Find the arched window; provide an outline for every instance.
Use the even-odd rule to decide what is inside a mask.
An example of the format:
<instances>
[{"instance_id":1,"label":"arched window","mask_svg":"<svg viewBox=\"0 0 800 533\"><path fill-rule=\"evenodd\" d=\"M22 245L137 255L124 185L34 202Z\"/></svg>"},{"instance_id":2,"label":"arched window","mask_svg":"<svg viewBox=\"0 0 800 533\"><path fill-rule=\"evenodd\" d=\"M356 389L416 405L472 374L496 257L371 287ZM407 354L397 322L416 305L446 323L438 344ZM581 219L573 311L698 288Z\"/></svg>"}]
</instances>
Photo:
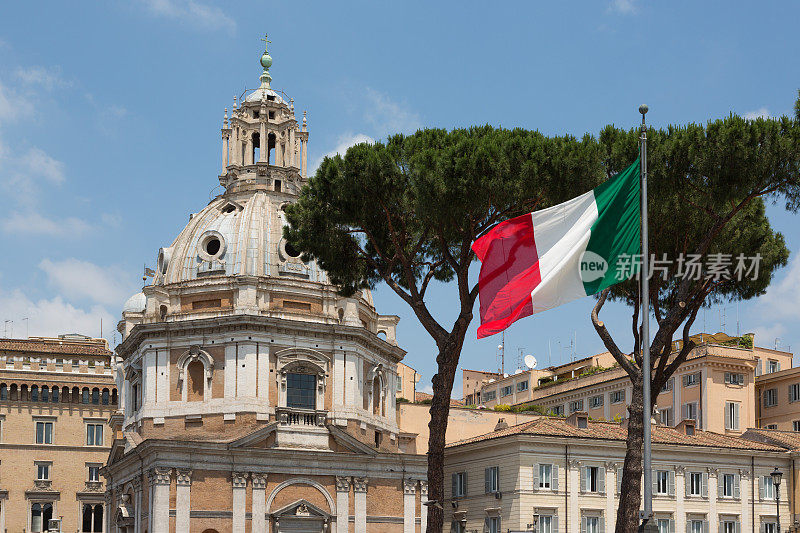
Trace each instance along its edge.
<instances>
[{"instance_id":1,"label":"arched window","mask_svg":"<svg viewBox=\"0 0 800 533\"><path fill-rule=\"evenodd\" d=\"M101 399L102 405L108 405L109 403L109 391L106 387L102 391Z\"/></svg>"},{"instance_id":2,"label":"arched window","mask_svg":"<svg viewBox=\"0 0 800 533\"><path fill-rule=\"evenodd\" d=\"M274 133L268 133L268 143L267 148L268 152L266 160L267 160L268 164L273 165L277 164L277 160L273 156L273 150L276 146L276 137Z\"/></svg>"},{"instance_id":3,"label":"arched window","mask_svg":"<svg viewBox=\"0 0 800 533\"><path fill-rule=\"evenodd\" d=\"M45 531L48 523L53 517L53 507L51 503L34 503L31 507L31 513L30 520L32 533L39 533Z\"/></svg>"},{"instance_id":4,"label":"arched window","mask_svg":"<svg viewBox=\"0 0 800 533\"><path fill-rule=\"evenodd\" d=\"M80 399L80 389L77 387L73 387L72 390L71 400L69 400L73 403L79 403Z\"/></svg>"},{"instance_id":5,"label":"arched window","mask_svg":"<svg viewBox=\"0 0 800 533\"><path fill-rule=\"evenodd\" d=\"M11 384L9 392L10 399L13 400L17 400L19 399L18 388L16 384Z\"/></svg>"},{"instance_id":6,"label":"arched window","mask_svg":"<svg viewBox=\"0 0 800 533\"><path fill-rule=\"evenodd\" d=\"M187 381L187 401L204 401L204 379L205 369L202 362L197 360L192 362L186 367Z\"/></svg>"},{"instance_id":7,"label":"arched window","mask_svg":"<svg viewBox=\"0 0 800 533\"><path fill-rule=\"evenodd\" d=\"M30 400L33 401L39 401L39 389L37 385L33 385L30 390Z\"/></svg>"},{"instance_id":8,"label":"arched window","mask_svg":"<svg viewBox=\"0 0 800 533\"><path fill-rule=\"evenodd\" d=\"M117 389L115 387L111 392L111 401L112 405L117 405L118 401Z\"/></svg>"},{"instance_id":9,"label":"arched window","mask_svg":"<svg viewBox=\"0 0 800 533\"><path fill-rule=\"evenodd\" d=\"M91 394L91 403L97 405L101 404L100 403L100 392L99 388L93 388Z\"/></svg>"},{"instance_id":10,"label":"arched window","mask_svg":"<svg viewBox=\"0 0 800 533\"><path fill-rule=\"evenodd\" d=\"M8 389L7 385L4 383L0 385L0 400L8 400Z\"/></svg>"},{"instance_id":11,"label":"arched window","mask_svg":"<svg viewBox=\"0 0 800 533\"><path fill-rule=\"evenodd\" d=\"M103 529L103 504L84 504L83 507L82 524L81 533L100 533Z\"/></svg>"},{"instance_id":12,"label":"arched window","mask_svg":"<svg viewBox=\"0 0 800 533\"><path fill-rule=\"evenodd\" d=\"M260 132L254 132L251 137L252 145L252 150L251 154L252 158L252 163L257 163L260 159Z\"/></svg>"},{"instance_id":13,"label":"arched window","mask_svg":"<svg viewBox=\"0 0 800 533\"><path fill-rule=\"evenodd\" d=\"M52 397L51 401L55 403L59 403L59 388L57 387L53 387L52 391Z\"/></svg>"},{"instance_id":14,"label":"arched window","mask_svg":"<svg viewBox=\"0 0 800 533\"><path fill-rule=\"evenodd\" d=\"M30 399L27 385L23 384L20 388L20 400L24 401L28 401Z\"/></svg>"},{"instance_id":15,"label":"arched window","mask_svg":"<svg viewBox=\"0 0 800 533\"><path fill-rule=\"evenodd\" d=\"M286 377L287 391L287 406L291 407L307 409L316 409L316 376L312 374L287 373Z\"/></svg>"},{"instance_id":16,"label":"arched window","mask_svg":"<svg viewBox=\"0 0 800 533\"><path fill-rule=\"evenodd\" d=\"M45 385L46 386L42 386L41 393L41 401L44 402L48 402L50 399L49 391L49 387Z\"/></svg>"},{"instance_id":17,"label":"arched window","mask_svg":"<svg viewBox=\"0 0 800 533\"><path fill-rule=\"evenodd\" d=\"M89 404L90 400L90 392L88 388L83 388L82 391L81 398L81 402L84 404Z\"/></svg>"}]
</instances>

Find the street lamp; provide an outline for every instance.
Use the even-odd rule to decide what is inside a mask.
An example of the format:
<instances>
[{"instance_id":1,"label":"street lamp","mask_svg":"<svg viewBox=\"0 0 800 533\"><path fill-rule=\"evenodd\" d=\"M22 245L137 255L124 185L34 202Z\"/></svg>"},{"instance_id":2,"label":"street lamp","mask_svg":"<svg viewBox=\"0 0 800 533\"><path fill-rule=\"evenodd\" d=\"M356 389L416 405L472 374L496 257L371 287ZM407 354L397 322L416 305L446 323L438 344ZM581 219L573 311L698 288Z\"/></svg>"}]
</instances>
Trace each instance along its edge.
<instances>
[{"instance_id":1,"label":"street lamp","mask_svg":"<svg viewBox=\"0 0 800 533\"><path fill-rule=\"evenodd\" d=\"M770 473L774 487L776 506L776 533L780 533L779 501L779 490L781 482L782 476L782 472L775 467L774 471Z\"/></svg>"}]
</instances>

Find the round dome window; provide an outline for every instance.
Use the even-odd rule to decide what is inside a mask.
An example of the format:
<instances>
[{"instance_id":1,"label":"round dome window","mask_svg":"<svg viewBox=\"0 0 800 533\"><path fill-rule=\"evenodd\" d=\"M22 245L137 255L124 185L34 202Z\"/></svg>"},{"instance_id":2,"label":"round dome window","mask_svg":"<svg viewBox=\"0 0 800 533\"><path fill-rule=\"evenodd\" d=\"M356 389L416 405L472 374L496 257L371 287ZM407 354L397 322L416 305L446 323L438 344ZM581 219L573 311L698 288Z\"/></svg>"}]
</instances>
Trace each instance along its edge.
<instances>
[{"instance_id":1,"label":"round dome window","mask_svg":"<svg viewBox=\"0 0 800 533\"><path fill-rule=\"evenodd\" d=\"M226 248L224 237L218 231L209 231L200 238L198 245L198 253L201 258L207 261L219 260L224 255Z\"/></svg>"}]
</instances>

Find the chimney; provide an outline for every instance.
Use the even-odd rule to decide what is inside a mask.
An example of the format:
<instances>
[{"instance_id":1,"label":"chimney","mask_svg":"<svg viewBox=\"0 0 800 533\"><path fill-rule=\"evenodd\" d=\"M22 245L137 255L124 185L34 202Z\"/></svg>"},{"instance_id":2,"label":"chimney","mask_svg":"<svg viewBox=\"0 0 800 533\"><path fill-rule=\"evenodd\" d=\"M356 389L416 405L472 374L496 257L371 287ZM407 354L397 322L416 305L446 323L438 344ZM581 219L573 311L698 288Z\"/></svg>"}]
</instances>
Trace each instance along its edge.
<instances>
[{"instance_id":1,"label":"chimney","mask_svg":"<svg viewBox=\"0 0 800 533\"><path fill-rule=\"evenodd\" d=\"M508 428L510 426L506 423L504 418L500 418L497 423L493 431L497 431Z\"/></svg>"},{"instance_id":2,"label":"chimney","mask_svg":"<svg viewBox=\"0 0 800 533\"><path fill-rule=\"evenodd\" d=\"M696 427L696 421L693 419L685 419L678 424L675 428L679 432L688 435L686 436L691 436L695 435Z\"/></svg>"},{"instance_id":3,"label":"chimney","mask_svg":"<svg viewBox=\"0 0 800 533\"><path fill-rule=\"evenodd\" d=\"M573 413L568 417L566 418L566 422L570 425L574 427L584 429L588 427L588 413L584 411L578 411Z\"/></svg>"}]
</instances>

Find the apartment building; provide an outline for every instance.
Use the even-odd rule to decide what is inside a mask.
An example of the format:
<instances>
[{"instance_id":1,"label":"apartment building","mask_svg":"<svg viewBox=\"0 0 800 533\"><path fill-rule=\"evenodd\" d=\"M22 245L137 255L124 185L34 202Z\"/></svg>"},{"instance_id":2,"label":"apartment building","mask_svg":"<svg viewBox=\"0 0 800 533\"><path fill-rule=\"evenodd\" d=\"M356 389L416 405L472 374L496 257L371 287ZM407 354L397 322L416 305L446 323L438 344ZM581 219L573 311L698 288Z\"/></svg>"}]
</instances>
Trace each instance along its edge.
<instances>
[{"instance_id":1,"label":"apartment building","mask_svg":"<svg viewBox=\"0 0 800 533\"><path fill-rule=\"evenodd\" d=\"M686 419L694 420L699 428L721 433L740 434L748 427L757 427L756 375L763 372L765 376L791 366L792 353L752 346L752 336L737 338L722 334L710 335L702 334L694 337L697 346L662 389L656 403L661 423L668 426L674 426ZM613 357L607 352L549 369L523 372L486 382L479 390L482 405L489 409L501 404L539 406L543 412L565 416L585 410L591 418L601 420L621 420L625 418L632 394L631 384L626 373L614 363ZM680 342L675 342L675 352L680 348Z\"/></svg>"},{"instance_id":2,"label":"apartment building","mask_svg":"<svg viewBox=\"0 0 800 533\"><path fill-rule=\"evenodd\" d=\"M765 373L759 373L755 378L756 420L754 427L773 430L793 431L800 432L800 367L792 368L782 368L769 360L763 369Z\"/></svg>"},{"instance_id":3,"label":"apartment building","mask_svg":"<svg viewBox=\"0 0 800 533\"><path fill-rule=\"evenodd\" d=\"M522 532L551 533L566 532L599 533L614 530L625 452L626 424L593 421L583 410L566 418L539 416L532 420L450 444L446 447L445 474L447 480L445 514L452 532ZM788 475L792 458L785 448L775 444L698 430L692 421L685 421L674 428L653 426L653 484L655 516L660 532L717 533L737 533L745 531L777 532L775 492L770 475L775 466ZM794 522L787 497L793 489L793 476L787 475L778 500L783 525Z\"/></svg>"},{"instance_id":4,"label":"apartment building","mask_svg":"<svg viewBox=\"0 0 800 533\"><path fill-rule=\"evenodd\" d=\"M415 369L401 362L397 363L396 389L395 393L397 399L404 399L414 403L416 395L416 386L421 376Z\"/></svg>"},{"instance_id":5,"label":"apartment building","mask_svg":"<svg viewBox=\"0 0 800 533\"><path fill-rule=\"evenodd\" d=\"M63 335L55 338L0 339L0 532L37 532L48 531L48 520L63 517L62 531L95 533L102 531L106 512L105 485L99 471L107 460L112 440L107 424L118 402L110 351L105 340L75 335Z\"/></svg>"}]
</instances>

